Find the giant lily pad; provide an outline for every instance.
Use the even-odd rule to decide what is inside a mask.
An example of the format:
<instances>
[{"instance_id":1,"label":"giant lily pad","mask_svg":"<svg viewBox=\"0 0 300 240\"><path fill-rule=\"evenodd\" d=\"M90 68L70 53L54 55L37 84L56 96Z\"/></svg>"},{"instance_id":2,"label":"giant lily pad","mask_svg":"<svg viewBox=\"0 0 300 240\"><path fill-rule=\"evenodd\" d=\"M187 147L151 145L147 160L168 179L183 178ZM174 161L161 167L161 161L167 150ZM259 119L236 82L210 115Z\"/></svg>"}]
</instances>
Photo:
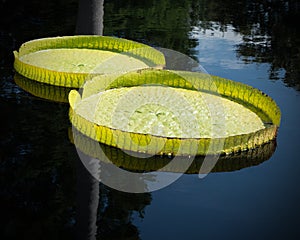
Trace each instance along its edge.
<instances>
[{"instance_id":1,"label":"giant lily pad","mask_svg":"<svg viewBox=\"0 0 300 240\"><path fill-rule=\"evenodd\" d=\"M280 110L274 101L260 91L249 86L226 79L201 73L152 69L128 73L121 76L102 76L86 83L81 96L77 91L71 91L69 95L70 107L70 118L74 127L84 134L102 143L122 149L150 154L199 155L237 152L254 148L270 141L276 137L277 129L280 123Z\"/></svg>"},{"instance_id":2,"label":"giant lily pad","mask_svg":"<svg viewBox=\"0 0 300 240\"><path fill-rule=\"evenodd\" d=\"M181 88L166 87L158 86L147 86L142 86L118 88L108 90L84 99L77 105L76 110L77 114L84 116L87 120L96 124L110 128L118 128L122 131L159 136L163 136L167 138L219 138L233 136L239 134L245 134L258 131L265 128L261 119L252 111L240 104L222 97L199 91L193 91ZM222 121L213 121L210 111L214 111ZM95 110L91 111L90 106L96 106ZM213 131L213 124L218 130ZM194 118L191 125L191 118Z\"/></svg>"},{"instance_id":3,"label":"giant lily pad","mask_svg":"<svg viewBox=\"0 0 300 240\"><path fill-rule=\"evenodd\" d=\"M15 59L14 67L18 73L30 79L49 84L66 87L73 87L77 88L81 87L88 78L94 75L100 74L117 73L124 73L129 71L151 67L161 67L165 65L165 60L163 54L151 47L140 43L124 39L104 36L69 36L65 37L46 38L29 41L21 45L19 52L14 51Z\"/></svg>"}]
</instances>

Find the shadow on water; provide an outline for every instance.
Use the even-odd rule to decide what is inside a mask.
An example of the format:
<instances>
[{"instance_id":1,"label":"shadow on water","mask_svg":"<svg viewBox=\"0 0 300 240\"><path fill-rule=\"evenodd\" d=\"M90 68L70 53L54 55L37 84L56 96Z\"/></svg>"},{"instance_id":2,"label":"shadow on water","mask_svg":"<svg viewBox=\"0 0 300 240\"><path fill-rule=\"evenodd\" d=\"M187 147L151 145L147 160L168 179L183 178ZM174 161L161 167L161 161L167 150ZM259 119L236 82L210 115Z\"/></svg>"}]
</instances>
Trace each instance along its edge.
<instances>
[{"instance_id":1,"label":"shadow on water","mask_svg":"<svg viewBox=\"0 0 300 240\"><path fill-rule=\"evenodd\" d=\"M1 239L73 239L74 235L84 239L93 239L96 235L102 239L140 239L138 227L131 221L135 213L140 218L144 217L145 208L151 204L151 194L131 194L119 192L100 184L91 177L80 161L76 151L68 136L70 125L68 117L68 105L60 102L66 102L67 89L58 89L59 100L55 100L49 97L47 101L43 100L43 94L49 90L42 84L42 89L33 87L21 78L14 82L13 59L12 51L17 49L23 41L43 37L74 34L78 1L70 0L42 1L34 0L19 2L20 1L0 1L0 87L1 130L0 141L0 233ZM146 0L117 1L113 0L104 3L104 34L132 39L156 46L173 49L192 56L198 41L190 37L191 30L196 26L205 29L213 30L212 22L217 23L217 28L225 32L229 23L237 32L243 35L243 42L237 45L236 53L245 63L254 62L266 62L271 64L270 78L283 80L287 85L299 90L299 51L299 25L294 24L299 18L299 3L295 1L240 1L216 0L210 1L200 0L196 1ZM215 166L215 171L232 171L259 164L269 159L275 149L275 144L264 145L264 150L249 156L228 157ZM125 168L130 166L120 164L120 158L116 158L112 161ZM285 69L285 76L281 78L277 75L280 69ZM104 147L107 154L113 153L119 155L110 148Z\"/></svg>"},{"instance_id":2,"label":"shadow on water","mask_svg":"<svg viewBox=\"0 0 300 240\"><path fill-rule=\"evenodd\" d=\"M147 173L145 172L158 171L164 167L164 172L181 173L182 169L180 165L181 162L186 161L186 157L178 157L176 164L168 165L173 159L173 157L163 156L156 156L158 155L151 156L144 154L132 154L129 152L125 152L120 149L108 146L100 143L82 134L74 128L69 133L71 143L74 143L79 151L93 159L97 159L100 163L100 165L112 164L129 171ZM254 149L233 154L220 156L216 164L212 169L211 172L227 172L236 171L245 168L258 165L270 159L276 148L276 141L274 140ZM205 159L203 156L197 156L186 171L185 174L198 174ZM105 168L101 168L101 175L102 173Z\"/></svg>"}]
</instances>

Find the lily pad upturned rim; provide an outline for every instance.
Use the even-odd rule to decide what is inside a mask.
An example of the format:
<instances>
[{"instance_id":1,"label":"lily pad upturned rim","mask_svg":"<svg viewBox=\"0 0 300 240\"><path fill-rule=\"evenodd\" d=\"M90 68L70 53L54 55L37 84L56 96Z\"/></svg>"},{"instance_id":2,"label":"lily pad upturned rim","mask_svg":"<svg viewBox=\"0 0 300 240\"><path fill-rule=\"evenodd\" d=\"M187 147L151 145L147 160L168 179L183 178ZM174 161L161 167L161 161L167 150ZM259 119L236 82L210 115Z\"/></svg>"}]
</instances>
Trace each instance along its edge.
<instances>
[{"instance_id":1,"label":"lily pad upturned rim","mask_svg":"<svg viewBox=\"0 0 300 240\"><path fill-rule=\"evenodd\" d=\"M123 87L137 86L145 84L160 84L172 87L179 87L192 90L203 91L221 95L221 96L237 102L246 106L251 109L256 109L261 115L265 117L268 123L265 128L255 132L222 138L169 138L137 133L127 132L98 125L88 120L76 113L75 105L82 99L78 91L72 90L69 95L70 110L69 115L73 126L85 135L101 143L122 149L137 152L142 152L148 154L156 154L161 155L165 154L178 155L190 155L191 151L198 155L230 153L253 149L276 138L278 128L280 124L281 113L279 108L273 99L259 90L247 85L227 79L202 73L196 72L177 71L153 69L146 69L128 73L118 77L112 81L110 76L104 76L101 80L93 84L92 80L87 83L93 86L93 91L106 90L114 88ZM148 145L150 137L157 147L164 143L162 150L154 147L146 149L137 145L130 144L131 141L139 142L143 146ZM224 141L224 146L222 150L213 147Z\"/></svg>"},{"instance_id":2,"label":"lily pad upturned rim","mask_svg":"<svg viewBox=\"0 0 300 240\"><path fill-rule=\"evenodd\" d=\"M13 52L15 57L14 66L15 70L20 74L30 79L52 85L67 87L80 88L88 78L95 74L87 73L64 72L51 70L40 67L23 62L20 58L27 54L48 49L71 48L82 49L95 49L121 53L131 56L140 60L150 67L161 67L165 66L165 59L163 54L154 48L145 44L121 38L107 36L85 35L80 35L76 36L70 36L54 37L37 39L26 42L21 45L18 52L16 51Z\"/></svg>"}]
</instances>

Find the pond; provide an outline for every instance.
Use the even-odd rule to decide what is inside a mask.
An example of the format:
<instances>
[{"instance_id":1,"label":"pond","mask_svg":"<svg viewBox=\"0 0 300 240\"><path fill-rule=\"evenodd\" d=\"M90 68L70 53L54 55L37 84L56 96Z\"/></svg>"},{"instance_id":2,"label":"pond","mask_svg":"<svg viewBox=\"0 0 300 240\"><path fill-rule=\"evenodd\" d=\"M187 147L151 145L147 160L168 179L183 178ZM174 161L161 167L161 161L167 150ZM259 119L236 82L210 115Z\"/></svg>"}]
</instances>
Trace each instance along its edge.
<instances>
[{"instance_id":1,"label":"pond","mask_svg":"<svg viewBox=\"0 0 300 240\"><path fill-rule=\"evenodd\" d=\"M16 84L12 51L18 49L23 42L41 37L75 35L77 8L77 1L72 0L42 1L32 0L20 2L12 0L0 2L0 87L1 131L0 142L0 239L209 239L298 239L300 235L299 225L300 179L299 143L300 95L300 28L294 25L299 17L299 4L295 1L270 1L184 0L177 1L165 0L138 0L124 1L110 0L104 2L104 35L122 37L154 46L176 50L195 59L208 73L250 85L261 90L274 99L281 109L282 117L276 143L270 146L263 158L245 154L236 161L225 159L207 176L200 178L198 174L183 174L178 180L166 187L154 192L136 194L117 191L95 180L83 166L76 150L69 137L71 125L68 116L69 104L55 102L32 95Z\"/></svg>"}]
</instances>

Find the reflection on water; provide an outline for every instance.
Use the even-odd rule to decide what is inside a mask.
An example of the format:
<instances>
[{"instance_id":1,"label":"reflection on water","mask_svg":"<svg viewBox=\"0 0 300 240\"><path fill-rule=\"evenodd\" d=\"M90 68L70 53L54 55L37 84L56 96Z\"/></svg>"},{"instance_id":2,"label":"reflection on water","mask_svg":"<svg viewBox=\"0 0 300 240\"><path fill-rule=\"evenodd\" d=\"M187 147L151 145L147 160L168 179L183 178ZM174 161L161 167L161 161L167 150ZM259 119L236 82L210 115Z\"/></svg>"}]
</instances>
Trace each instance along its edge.
<instances>
[{"instance_id":1,"label":"reflection on water","mask_svg":"<svg viewBox=\"0 0 300 240\"><path fill-rule=\"evenodd\" d=\"M167 165L174 159L166 156L149 156L141 154L140 155L127 153L117 148L102 144L80 133L73 128L73 132L70 134L71 142L75 143L79 151L87 155L87 162L89 158L98 160L100 165L112 164L130 171L137 172L144 172L159 171L164 167L163 171L177 173L182 173L181 161L186 161L185 157L179 158L181 159L175 163L177 164ZM254 166L259 164L269 159L275 151L276 145L276 141L272 141L259 147L251 150L229 155L221 155L218 161L212 170L212 172L227 172L239 170L243 168ZM197 156L192 163L186 172L188 174L194 174L198 173L205 159L203 156ZM106 168L101 168L101 174L104 174L102 170Z\"/></svg>"},{"instance_id":2,"label":"reflection on water","mask_svg":"<svg viewBox=\"0 0 300 240\"><path fill-rule=\"evenodd\" d=\"M225 33L231 28L241 37L241 41L236 45L236 53L244 63L258 62L259 63L270 63L270 79L281 79L281 72L284 68L285 73L282 79L288 85L299 89L300 69L299 41L300 37L299 25L296 24L299 18L299 3L296 1L266 1L262 0L250 1L243 0L238 2L221 0L207 1L202 0L194 1L172 1L168 0L158 1L142 1L129 2L109 1L106 5L105 9L104 22L105 28L104 33L110 35L115 35L120 37L131 38L162 47L173 49L191 56L197 54L193 51L198 42L193 37L189 38L192 31L195 27L199 28L208 35L214 36L218 32Z\"/></svg>"},{"instance_id":3,"label":"reflection on water","mask_svg":"<svg viewBox=\"0 0 300 240\"><path fill-rule=\"evenodd\" d=\"M144 218L145 207L150 204L152 199L150 193L136 194L125 193L109 188L102 184L99 185L98 180L93 177L79 159L77 162L77 196L76 201L75 234L77 240L86 239L140 239L138 229L132 222L134 213L140 218Z\"/></svg>"},{"instance_id":4,"label":"reflection on water","mask_svg":"<svg viewBox=\"0 0 300 240\"><path fill-rule=\"evenodd\" d=\"M132 221L133 213L136 212L139 218L144 218L145 207L150 204L152 199L151 194L147 193L139 194L127 194L114 190L108 191L104 189L101 196L107 201L102 204L106 204L106 208L102 205L100 205L102 210L98 216L98 223L99 229L97 235L102 237L100 239L141 239L139 231Z\"/></svg>"},{"instance_id":5,"label":"reflection on water","mask_svg":"<svg viewBox=\"0 0 300 240\"><path fill-rule=\"evenodd\" d=\"M0 2L0 106L1 110L0 161L0 239L74 239L74 235L92 239L96 234L99 239L141 239L141 230L133 221L138 218L147 218L146 206L154 205L151 194L129 194L116 191L95 182L81 164L74 146L70 142L68 136L69 122L67 104L40 100L24 91L14 82L13 59L12 51L18 49L21 43L31 39L42 37L74 34L77 14L77 0L45 1L32 0L20 2L10 0ZM208 50L220 56L222 50L216 48L226 41L223 36L233 33L238 40L230 53L236 53L240 61L227 62L227 67L234 71L241 67L247 67L247 63L270 63L270 79L282 79L287 85L299 89L299 51L299 25L295 24L299 18L299 3L295 1L273 1L257 0L253 1L201 0L183 0L179 1L163 0L141 0L123 1L112 0L104 2L104 34L123 37L165 48L170 48L195 57L202 53L196 46L205 46L209 38L220 41ZM260 220L256 216L249 215L254 199L249 199L251 203L242 206L250 207L249 211L233 208L233 213L226 215L226 207L216 214L216 219L210 218L208 212L216 213L217 207L209 209L205 212L196 203L193 207L195 212L200 209L206 222L202 222L203 228L215 230L215 222L224 221L219 225L221 234L229 236L226 222L235 217L244 225L248 225L253 233L264 228L252 224ZM215 166L215 171L231 171L239 169L256 169L247 167L259 164L270 158L274 150L272 144L264 146L268 149L248 158L241 157L225 159ZM274 199L281 196L275 194L279 186L273 191L265 193L263 188L256 187L248 196L256 196L258 192L271 196L266 206L272 206L263 212L261 226L281 214L285 221L280 220L279 228L283 231L284 223L296 225L296 221L290 218L287 211L281 211L287 204L278 208ZM195 228L198 238L198 220L192 216L184 217L180 225L173 226L173 216L164 216L170 226L163 230L168 234L176 228L191 231ZM202 188L207 197L207 205L220 203L222 207L232 201L232 206L241 204L235 195L224 194L219 201ZM151 222L151 232L156 231L157 224ZM199 30L201 38L195 39L195 30ZM175 213L177 205L170 205L170 211ZM114 158L115 163L122 166L119 158ZM197 164L189 170L196 173ZM108 155L114 152L109 149L104 148ZM173 238L182 239L182 236L174 234ZM209 60L204 55L200 62ZM269 187L265 181L261 185ZM186 207L191 203L186 199ZM236 226L233 232L238 235ZM197 193L191 192L190 198ZM160 225L164 223L155 219Z\"/></svg>"},{"instance_id":6,"label":"reflection on water","mask_svg":"<svg viewBox=\"0 0 300 240\"><path fill-rule=\"evenodd\" d=\"M57 102L68 103L68 95L69 93L72 89L71 88L61 87L46 84L32 80L20 75L20 74L16 73L14 77L14 80L17 85L22 89L27 92L28 92L34 96L44 99Z\"/></svg>"}]
</instances>

